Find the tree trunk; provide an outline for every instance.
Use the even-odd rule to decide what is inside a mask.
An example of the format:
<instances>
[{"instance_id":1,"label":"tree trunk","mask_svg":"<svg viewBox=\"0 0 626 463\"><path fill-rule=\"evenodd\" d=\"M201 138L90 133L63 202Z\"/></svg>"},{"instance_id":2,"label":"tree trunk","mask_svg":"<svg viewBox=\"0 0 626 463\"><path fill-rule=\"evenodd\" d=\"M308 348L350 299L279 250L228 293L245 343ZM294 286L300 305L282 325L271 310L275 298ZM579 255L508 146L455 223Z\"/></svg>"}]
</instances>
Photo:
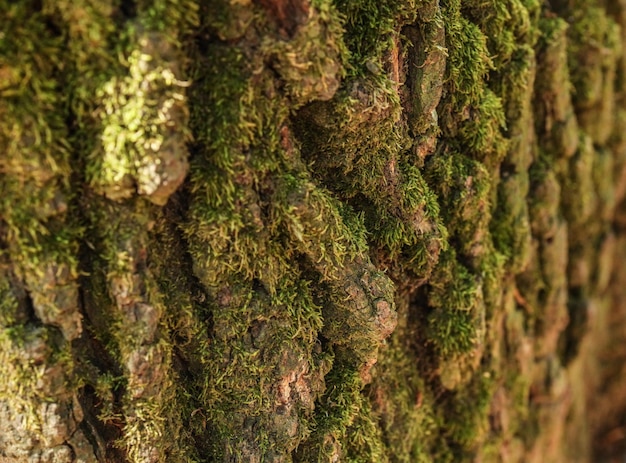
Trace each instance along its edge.
<instances>
[{"instance_id":1,"label":"tree trunk","mask_svg":"<svg viewBox=\"0 0 626 463\"><path fill-rule=\"evenodd\" d=\"M626 253L626 0L143 0L118 2L112 0L0 1L0 462L131 462L602 462L620 451L626 435L626 272L620 268Z\"/></svg>"}]
</instances>

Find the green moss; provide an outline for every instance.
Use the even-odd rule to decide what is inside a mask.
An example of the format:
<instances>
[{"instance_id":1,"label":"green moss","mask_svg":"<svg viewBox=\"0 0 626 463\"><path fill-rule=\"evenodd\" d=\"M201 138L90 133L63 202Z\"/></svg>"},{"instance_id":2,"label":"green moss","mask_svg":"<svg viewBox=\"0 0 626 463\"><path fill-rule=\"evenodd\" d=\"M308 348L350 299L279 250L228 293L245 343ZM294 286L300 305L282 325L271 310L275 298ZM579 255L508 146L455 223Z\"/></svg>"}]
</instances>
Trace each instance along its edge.
<instances>
[{"instance_id":1,"label":"green moss","mask_svg":"<svg viewBox=\"0 0 626 463\"><path fill-rule=\"evenodd\" d=\"M471 383L449 399L448 407L445 413L447 426L444 431L446 438L450 440L457 458L468 459L477 454L481 446L486 439L489 431L489 407L492 395L494 382L489 371L477 373Z\"/></svg>"},{"instance_id":2,"label":"green moss","mask_svg":"<svg viewBox=\"0 0 626 463\"><path fill-rule=\"evenodd\" d=\"M174 344L181 341L181 329L175 330L166 314L175 315L179 306L168 307L156 274L162 264L149 232L154 227L158 208L143 198L135 198L119 204L92 192L83 199L91 205L88 216L91 256L89 263L90 278L83 281L86 288L84 303L90 322L90 333L106 347L106 357L90 359L97 369L94 375L87 377L87 382L103 400L99 411L100 419L108 426L124 427L116 444L131 461L187 461L195 455L191 442L190 432L184 426L195 408L179 385L179 375L172 362ZM174 441L166 439L169 434L179 436ZM189 320L178 320L182 325Z\"/></svg>"},{"instance_id":3,"label":"green moss","mask_svg":"<svg viewBox=\"0 0 626 463\"><path fill-rule=\"evenodd\" d=\"M605 149L598 149L593 157L593 163L592 174L595 192L596 192L596 210L599 216L604 220L609 220L616 206L616 193L614 183L605 180L611 178L615 171L615 166L616 162L614 157L611 152Z\"/></svg>"},{"instance_id":4,"label":"green moss","mask_svg":"<svg viewBox=\"0 0 626 463\"><path fill-rule=\"evenodd\" d=\"M575 90L574 99L578 110L586 109L599 102L603 95L604 68L614 59L611 52L617 43L616 26L614 22L606 13L605 9L596 2L582 2L578 1L576 6L574 15L568 18L571 24L567 34L570 41L568 49L568 63L571 70L572 80ZM605 54L599 54L598 50L605 50Z\"/></svg>"},{"instance_id":5,"label":"green moss","mask_svg":"<svg viewBox=\"0 0 626 463\"><path fill-rule=\"evenodd\" d=\"M483 86L483 79L493 66L486 43L486 37L477 25L467 19L460 14L458 1L444 2L444 16L450 19L446 30L447 34L448 59L447 82L451 90L460 105L477 100L482 96Z\"/></svg>"},{"instance_id":6,"label":"green moss","mask_svg":"<svg viewBox=\"0 0 626 463\"><path fill-rule=\"evenodd\" d=\"M495 3L490 3L479 1L473 1L463 2L462 7L463 13L479 26L488 39L488 46L494 61L494 67L499 70L507 65L511 60L522 42L528 42L532 45L538 33L533 27L533 13L538 14L541 5L538 0L525 1L517 0L507 0Z\"/></svg>"},{"instance_id":7,"label":"green moss","mask_svg":"<svg viewBox=\"0 0 626 463\"><path fill-rule=\"evenodd\" d=\"M207 434L207 416L204 411L205 404L202 400L202 392L207 380L201 372L208 365L211 348L211 340L209 336L211 315L206 293L196 281L190 268L191 263L181 242L177 222L180 218L173 220L172 216L161 213L157 218L156 223L150 234L150 241L155 257L150 262L150 268L159 287L165 309L163 313L163 325L176 348L177 358L185 364L185 368L176 368L176 397L171 397L166 409L167 415L179 416L181 421L179 445L186 445L184 455L203 461L200 456L210 454L209 449L216 438Z\"/></svg>"},{"instance_id":8,"label":"green moss","mask_svg":"<svg viewBox=\"0 0 626 463\"><path fill-rule=\"evenodd\" d=\"M456 311L453 309L436 309L433 313L428 316L428 330L427 334L428 338L433 344L438 354L445 358L457 353L467 353L476 345L476 325L473 314L463 311Z\"/></svg>"},{"instance_id":9,"label":"green moss","mask_svg":"<svg viewBox=\"0 0 626 463\"><path fill-rule=\"evenodd\" d=\"M478 111L484 116L476 118L482 122L476 125L471 116L460 130L463 140L473 148L470 152L488 153L484 164L492 174L490 181L483 175L483 182L491 182L490 192L493 216L490 226L496 250L507 258L507 267L514 271L521 269L526 265L530 240L530 231L525 197L528 190L528 180L526 171L532 162L535 153L532 112L532 104L535 69L533 48L539 36L537 25L539 9L538 2L520 2L516 0L492 5L481 2L471 2L461 10L472 19L487 38L487 47L491 56L489 88L484 88L473 96L481 101ZM487 233L486 255L492 254ZM507 30L503 35L494 35L495 30ZM488 267L498 267L497 258Z\"/></svg>"},{"instance_id":10,"label":"green moss","mask_svg":"<svg viewBox=\"0 0 626 463\"><path fill-rule=\"evenodd\" d=\"M185 97L183 89L189 84L181 79L179 65L172 56L176 53L163 37L153 34L139 34L136 48L126 56L129 75L121 79L115 77L103 85L95 96L101 100L102 107L98 112L102 125L101 144L91 156L87 169L87 177L93 187L113 199L128 198L136 192L147 196L157 204L164 204L171 193L180 185L187 171L187 156L185 144L187 138Z\"/></svg>"},{"instance_id":11,"label":"green moss","mask_svg":"<svg viewBox=\"0 0 626 463\"><path fill-rule=\"evenodd\" d=\"M23 308L20 307L20 302L15 292L17 291L11 287L9 277L9 272L2 268L0 283L0 326L8 328L17 324L25 321L26 316L23 312Z\"/></svg>"},{"instance_id":12,"label":"green moss","mask_svg":"<svg viewBox=\"0 0 626 463\"><path fill-rule=\"evenodd\" d=\"M111 76L122 67L108 58L113 50L123 48L125 38L112 39L117 27L111 20L115 8L105 3L95 5L88 2L70 5L63 2L46 6L42 12L18 20L19 11L12 7L10 25L25 29L13 31L25 47L19 50L19 60L32 60L32 64L14 62L23 70L33 65L32 75L45 82L25 86L11 97L0 111L16 121L12 128L13 149L20 152L5 171L12 173L6 179L6 191L15 190L14 198L5 198L7 211L13 211L13 217L3 213L11 225L10 247L16 246L12 259L24 262L19 267L19 277L27 283L37 318L49 325L59 326L67 339L77 338L81 330L76 279L78 275L78 240L86 231L80 221L79 205L85 206L91 250L107 261L104 270L107 274L101 281L112 297L101 299L99 308L111 312L110 303L120 303L118 291L132 286L135 299L143 281L124 280L134 271L134 233L146 226L146 221L134 221L142 212L127 214L88 193L81 198L69 188L70 177L79 185L86 155L94 146L89 141L101 129L91 113L98 102L97 86L120 78ZM124 401L126 425L124 443L131 458L144 461L156 452L163 457L167 454L174 455L173 447L167 448L159 442L168 429L177 429L171 418L176 415L164 410L163 403L170 403L171 382L154 380L162 386L162 397L148 394L142 397L142 405L134 410L134 401L145 387L137 375L130 374ZM149 338L150 326L133 326L118 315L110 313L96 318L113 359L123 364L137 354L137 342ZM41 365L66 372L68 383L65 389L56 391L49 399L65 406L54 394L62 394L71 398L79 388L72 365L62 365L52 358L37 359ZM152 365L167 365L167 343L162 341L157 347L145 353ZM56 419L73 432L76 425L71 417L40 416L43 426L47 420ZM105 139L120 152L116 133L105 130ZM142 89L137 85L122 95L132 101ZM108 107L110 118L123 117L121 108ZM109 119L105 124L108 128L133 122ZM146 33L144 47L155 46L156 38ZM134 62L136 78L148 60ZM108 93L113 100L124 93L115 88ZM46 337L43 342L65 349L59 339L50 342ZM44 49L35 54L27 52L36 45ZM88 358L75 359L82 370ZM44 444L53 447L70 438L65 435L61 441ZM58 377L53 370L50 380L54 388ZM11 50L2 49L2 56L11 58ZM63 67L52 61L63 55ZM111 170L103 169L97 173L107 175ZM107 223L109 213L114 219L113 224ZM68 351L63 357L74 361ZM128 372L135 366L124 364ZM71 43L66 52L64 46L66 41ZM115 101L122 106L129 101ZM50 26L42 30L37 24ZM47 433L43 428L36 434ZM34 34L29 40L25 34ZM39 194L30 194L35 188ZM66 214L74 219L65 219Z\"/></svg>"},{"instance_id":13,"label":"green moss","mask_svg":"<svg viewBox=\"0 0 626 463\"><path fill-rule=\"evenodd\" d=\"M329 0L313 2L312 14L302 26L298 27L293 38L289 41L279 40L275 41L266 39L264 45L264 51L274 62L273 67L285 84L285 92L293 102L292 109L296 109L302 105L317 100L329 100L335 93L345 72L343 68L347 53L343 41L341 24L338 14Z\"/></svg>"},{"instance_id":14,"label":"green moss","mask_svg":"<svg viewBox=\"0 0 626 463\"><path fill-rule=\"evenodd\" d=\"M202 71L191 90L194 100L204 103L193 105L191 113L191 123L196 143L196 150L207 150L207 156L199 155L194 159L191 188L198 199L191 205L190 218L186 230L194 254L205 255L195 261L196 271L207 286L216 286L236 273L248 279L260 274L269 288L273 286L282 273L280 244L268 240L268 231L259 202L261 198L257 190L270 170L278 167L278 136L271 132L281 124L286 116L284 99L269 100L264 91L274 92L271 81L263 74L261 85L251 76L252 69L240 50L215 45L212 50L213 59L199 67ZM251 151L258 153L251 157L247 155ZM221 69L229 69L225 74Z\"/></svg>"},{"instance_id":15,"label":"green moss","mask_svg":"<svg viewBox=\"0 0 626 463\"><path fill-rule=\"evenodd\" d=\"M326 269L330 277L336 265L339 269L346 253L359 253L359 236L344 228L336 203L297 174L278 177L275 172L280 158L276 129L284 121L286 100L279 98L270 101L257 92L274 91L267 75L261 76L261 89L249 66L240 61L241 65L232 75L223 75L220 67L208 68L194 90L213 101L218 110L206 115L211 123L205 126L198 114L204 106L199 106L192 111L198 145L208 150L210 157L196 159L196 176L192 178L192 187L198 198L192 205L185 230L191 245L194 272L214 300L210 348L200 356L200 367L208 373L200 386L200 406L217 436L212 454L246 461L254 455L274 455L281 458L295 448L309 432L309 417L313 403L323 383L321 378L329 366L323 355L313 354L317 333L321 327L320 309L312 300L310 290L304 282L296 283L302 277L297 267L297 253L311 254L311 262ZM272 209L260 205L265 188L275 190ZM329 235L325 247L315 248L310 245L320 233ZM231 187L206 190L218 185L216 174L225 176ZM294 380L302 384L298 397L288 398ZM308 215L307 206L315 210L314 218ZM247 156L248 150L259 154L252 158ZM287 409L275 410L284 402ZM295 399L297 407L288 404ZM280 389L272 388L278 381ZM260 435L256 429L266 429Z\"/></svg>"},{"instance_id":16,"label":"green moss","mask_svg":"<svg viewBox=\"0 0 626 463\"><path fill-rule=\"evenodd\" d=\"M538 45L538 73L547 77L536 82L537 103L536 120L536 131L541 142L543 150L549 155L559 157L571 157L577 149L578 143L578 125L574 112L571 93L572 86L568 64L567 47L567 23L559 18L552 17L543 19L538 23L542 33ZM563 92L564 88L571 92Z\"/></svg>"},{"instance_id":17,"label":"green moss","mask_svg":"<svg viewBox=\"0 0 626 463\"><path fill-rule=\"evenodd\" d=\"M77 125L81 130L71 136L72 144L88 145L92 142L85 135L85 121L90 118L89 112L93 109L93 96L97 87L105 82L117 69L119 64L111 52L117 44L117 25L114 19L117 7L116 2L87 0L69 1L62 0L57 2L48 2L43 5L43 12L48 15L48 20L55 24L61 34L65 49L71 58L64 60L64 79L71 97L67 100L69 108L77 117Z\"/></svg>"},{"instance_id":18,"label":"green moss","mask_svg":"<svg viewBox=\"0 0 626 463\"><path fill-rule=\"evenodd\" d=\"M177 43L183 35L190 32L192 28L197 27L199 20L198 14L199 6L194 0L139 0L136 5L137 15L142 25L149 30L166 34Z\"/></svg>"},{"instance_id":19,"label":"green moss","mask_svg":"<svg viewBox=\"0 0 626 463\"><path fill-rule=\"evenodd\" d=\"M288 176L278 182L280 194L275 199L276 204L273 208L274 223L281 225L295 241L296 248L308 257L321 272L324 279L336 280L345 270L346 263L364 256L366 245L364 238L365 229L358 219L350 221L351 229L344 223L339 203L322 190L315 188L313 184L303 179ZM351 215L350 211L346 211L349 219Z\"/></svg>"},{"instance_id":20,"label":"green moss","mask_svg":"<svg viewBox=\"0 0 626 463\"><path fill-rule=\"evenodd\" d=\"M372 242L390 256L389 261L395 261L400 268L411 269L420 278L427 277L445 244L446 231L440 221L437 199L423 179L420 171L407 158L409 144L405 129L401 123L398 98L389 80L380 78L371 80L354 80L346 92L339 95L329 104L318 104L308 107L298 117L296 133L303 139L303 153L315 153L313 168L317 177L364 215L367 228L372 231ZM363 129L367 131L367 137L362 136Z\"/></svg>"},{"instance_id":21,"label":"green moss","mask_svg":"<svg viewBox=\"0 0 626 463\"><path fill-rule=\"evenodd\" d=\"M120 457L133 461L446 461L496 459L501 446L534 445L548 407L529 412L529 370L535 358L556 351L557 342L575 349L584 320L562 335L568 296L582 305L608 276L590 277L620 191L602 180L619 176L622 141L612 125L618 83L619 30L598 2L573 2L569 25L538 0L480 0L257 2L245 1L140 1L132 3L83 0L0 5L8 26L0 41L1 179L0 356L4 375L0 395L23 398L0 425L0 434L15 435L12 416L25 416L25 433L40 433L58 415L40 416L32 405L43 400L69 409L78 390L87 404L93 387L105 435L119 434ZM105 358L79 348L71 354L67 340L105 348ZM509 428L497 429L498 405L511 405ZM537 368L539 379L564 378ZM38 382L44 373L53 380L46 390ZM184 184L189 147L190 176ZM496 386L505 397L491 399Z\"/></svg>"},{"instance_id":22,"label":"green moss","mask_svg":"<svg viewBox=\"0 0 626 463\"><path fill-rule=\"evenodd\" d=\"M414 462L447 461L443 455L449 450L439 438L439 425L434 396L429 384L418 374L421 362L415 363L410 360L416 353L402 342L403 337L396 333L390 341L390 346L382 351L376 367L377 373L371 385L366 389L372 408L379 420L383 441L389 460L395 462Z\"/></svg>"},{"instance_id":23,"label":"green moss","mask_svg":"<svg viewBox=\"0 0 626 463\"><path fill-rule=\"evenodd\" d=\"M282 458L301 444L313 429L313 402L324 391L323 377L332 364L327 353L318 352L316 344L320 331L344 359L333 372L353 375L359 379L346 397L348 410L360 408L361 375L367 375L381 342L395 325L391 282L368 262L364 219L313 182L301 160L299 150L286 123L290 105L300 105L312 99L328 99L335 93L331 87L341 70L326 68L342 52L334 10L321 2L306 24L296 30L292 41L276 41L270 36L264 39L261 56L251 56L246 48L210 45L211 61L197 63L197 78L190 92L200 104L191 107L191 120L195 138L193 168L190 189L194 198L182 228L189 242L193 271L211 299L210 348L199 357L200 368L208 373L200 389L200 404L217 439L211 454L242 461L258 456ZM268 58L288 85L283 88L275 86L273 73L254 71ZM327 75L327 88L314 88L307 84L313 72ZM305 39L318 33L327 38L324 53ZM354 436L376 432L371 421L354 427ZM301 66L302 56L293 54L304 47L307 66ZM250 34L269 26L261 19ZM288 397L283 396L297 386L299 392ZM345 423L335 430L345 436Z\"/></svg>"},{"instance_id":24,"label":"green moss","mask_svg":"<svg viewBox=\"0 0 626 463\"><path fill-rule=\"evenodd\" d=\"M496 247L508 260L507 265L516 272L522 270L528 262L531 242L530 225L528 213L528 207L525 199L528 193L529 183L528 176L523 174L507 176L502 179L498 187L498 202L492 225L494 243Z\"/></svg>"},{"instance_id":25,"label":"green moss","mask_svg":"<svg viewBox=\"0 0 626 463\"><path fill-rule=\"evenodd\" d=\"M323 297L331 304L324 309L325 324L323 334L336 344L347 347L356 358L356 362L369 362L375 353L379 343L389 334L395 325L395 316L393 310L393 286L386 276L373 268L364 255L365 244L363 230L352 230L346 227L335 203L321 191L312 188L312 184L294 179L285 179L290 183L280 186L286 197L277 199L276 223L283 226L295 239L296 249L307 257L310 263L319 273L322 281L328 281L330 291ZM360 225L358 221L351 220L350 226Z\"/></svg>"},{"instance_id":26,"label":"green moss","mask_svg":"<svg viewBox=\"0 0 626 463\"><path fill-rule=\"evenodd\" d=\"M596 155L591 138L581 132L580 139L579 151L570 159L568 165L556 174L560 177L563 192L562 196L563 208L563 213L573 227L584 223L588 221L596 209L596 203L597 199L593 185L593 173L594 159ZM571 197L573 192L577 192L576 198Z\"/></svg>"},{"instance_id":27,"label":"green moss","mask_svg":"<svg viewBox=\"0 0 626 463\"><path fill-rule=\"evenodd\" d=\"M416 18L418 3L413 1L406 2L394 0L379 1L371 0L362 0L356 1L336 0L335 5L344 18L345 38L346 44L350 52L350 74L357 75L366 75L369 70L381 65L381 56L392 47L392 41L398 33L400 27L404 24L413 22Z\"/></svg>"},{"instance_id":28,"label":"green moss","mask_svg":"<svg viewBox=\"0 0 626 463\"><path fill-rule=\"evenodd\" d=\"M443 219L449 232L449 238L459 253L475 263L490 251L490 241L489 226L491 219L491 206L490 202L492 183L488 173L482 164L459 154L441 154L430 159L425 168L425 175L431 188L438 193Z\"/></svg>"},{"instance_id":29,"label":"green moss","mask_svg":"<svg viewBox=\"0 0 626 463\"><path fill-rule=\"evenodd\" d=\"M505 119L500 98L488 89L484 82L490 70L495 68L488 48L486 35L478 26L460 14L458 2L445 2L443 14L450 19L446 31L448 54L446 78L447 97L440 102L439 113L443 134L458 151L483 162L492 170L499 164L506 152L507 142L501 133L505 126Z\"/></svg>"},{"instance_id":30,"label":"green moss","mask_svg":"<svg viewBox=\"0 0 626 463\"><path fill-rule=\"evenodd\" d=\"M19 458L29 454L33 449L33 436L37 436L37 444L51 448L57 446L68 440L76 428L77 424L72 414L74 391L77 386L72 380L74 365L68 343L64 342L61 334L54 328L35 327L31 325L21 325L8 328L3 326L0 330L0 359L1 363L0 400L4 404L0 429L5 437L3 448L5 455Z\"/></svg>"},{"instance_id":31,"label":"green moss","mask_svg":"<svg viewBox=\"0 0 626 463\"><path fill-rule=\"evenodd\" d=\"M233 2L230 0L213 0L209 2L201 2L199 6L199 15L202 21L208 28L212 35L218 36L220 40L235 40L243 37L259 12L252 7L252 1Z\"/></svg>"},{"instance_id":32,"label":"green moss","mask_svg":"<svg viewBox=\"0 0 626 463\"><path fill-rule=\"evenodd\" d=\"M18 278L24 282L31 293L35 313L43 322L60 327L69 341L80 335L81 323L77 305L77 241L83 232L70 210L73 198L69 186L71 174L68 131L65 125L62 94L56 77L62 70L61 62L55 61L62 47L62 41L45 27L44 14L31 15L28 3L18 6L3 6L3 15L9 19L5 37L0 42L0 48L2 73L0 115L5 122L0 130L0 145L4 153L0 168L3 173L0 184L3 194L0 203L0 212L6 228L6 247Z\"/></svg>"},{"instance_id":33,"label":"green moss","mask_svg":"<svg viewBox=\"0 0 626 463\"><path fill-rule=\"evenodd\" d=\"M354 423L362 409L362 398L360 394L362 383L357 371L352 368L335 364L339 367L332 369L326 378L327 387L324 396L320 400L315 416L315 426L316 432L313 439L308 440L301 450L301 454L296 456L296 461L311 461L324 462L331 461L344 457L350 458L343 446L349 429ZM375 444L375 438L369 444Z\"/></svg>"},{"instance_id":34,"label":"green moss","mask_svg":"<svg viewBox=\"0 0 626 463\"><path fill-rule=\"evenodd\" d=\"M228 454L244 459L253 423L268 431L256 441L254 453L260 452L265 442L278 456L295 448L308 433L308 415L327 367L323 356L311 355L320 326L319 309L313 302L306 286L293 287L289 281L285 281L274 297L247 290L248 300L234 299L213 313L211 343L209 350L203 354L201 361L208 374L204 379L199 403L211 424L220 433L222 442L230 447L216 449L217 454ZM277 400L289 407L278 416L274 416ZM288 398L294 381L301 385L296 397ZM296 399L300 406L293 409L285 402ZM232 295L245 291L244 286ZM279 391L272 389L278 383Z\"/></svg>"},{"instance_id":35,"label":"green moss","mask_svg":"<svg viewBox=\"0 0 626 463\"><path fill-rule=\"evenodd\" d=\"M341 191L343 195L351 197L361 191L367 192L379 186L380 182L389 177L390 165L397 162L398 154L409 147L410 143L402 129L399 100L391 80L383 75L368 79L355 79L346 83L345 88L329 103L316 103L304 109L298 116L296 123L296 134L302 139L304 156L316 154L313 170L318 176L327 177L334 190ZM367 126L368 130L366 138L362 136L362 132Z\"/></svg>"},{"instance_id":36,"label":"green moss","mask_svg":"<svg viewBox=\"0 0 626 463\"><path fill-rule=\"evenodd\" d=\"M483 279L479 274L486 276L497 271L497 263L483 257L494 252L491 244L489 230L489 205L487 199L490 185L480 163L456 156L434 158L427 168L430 181L441 189L440 193L445 211L454 211L454 215L448 213L444 216L451 231L451 241L456 247L443 252L428 284L427 299L431 311L427 318L427 337L441 358L447 358L456 354L469 352L474 347L482 342L485 307L483 297ZM472 262L470 269L461 263L459 259Z\"/></svg>"},{"instance_id":37,"label":"green moss","mask_svg":"<svg viewBox=\"0 0 626 463\"><path fill-rule=\"evenodd\" d=\"M401 45L407 49L403 54L397 57L398 65L403 61L409 63L406 72L405 91L400 90L406 100L405 107L408 126L414 139L414 149L420 159L430 153L434 147L435 137L439 136L438 117L436 110L442 96L443 86L447 57L447 50L445 46L445 24L438 3L431 2L430 11L423 5L419 12L421 20L418 24L403 27Z\"/></svg>"}]
</instances>

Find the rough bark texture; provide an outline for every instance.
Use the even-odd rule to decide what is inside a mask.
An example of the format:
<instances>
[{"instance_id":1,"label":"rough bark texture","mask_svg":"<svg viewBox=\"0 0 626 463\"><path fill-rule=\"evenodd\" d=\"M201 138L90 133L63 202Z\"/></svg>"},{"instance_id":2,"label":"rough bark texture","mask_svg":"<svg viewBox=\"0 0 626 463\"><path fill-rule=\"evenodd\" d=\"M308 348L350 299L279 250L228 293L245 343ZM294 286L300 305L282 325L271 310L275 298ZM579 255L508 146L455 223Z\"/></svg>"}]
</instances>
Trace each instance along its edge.
<instances>
[{"instance_id":1,"label":"rough bark texture","mask_svg":"<svg viewBox=\"0 0 626 463\"><path fill-rule=\"evenodd\" d=\"M620 447L626 435L626 271L620 268L626 253L626 0L169 0L0 0L0 461L51 463L130 462L599 462Z\"/></svg>"}]
</instances>

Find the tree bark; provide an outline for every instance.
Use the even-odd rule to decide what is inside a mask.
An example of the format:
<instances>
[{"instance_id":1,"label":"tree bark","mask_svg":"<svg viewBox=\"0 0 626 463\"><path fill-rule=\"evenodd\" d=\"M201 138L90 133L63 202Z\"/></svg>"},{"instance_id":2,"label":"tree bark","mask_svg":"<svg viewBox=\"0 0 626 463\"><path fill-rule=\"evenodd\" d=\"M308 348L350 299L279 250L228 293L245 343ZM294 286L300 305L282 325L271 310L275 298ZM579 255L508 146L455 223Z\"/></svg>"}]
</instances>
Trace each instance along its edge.
<instances>
[{"instance_id":1,"label":"tree bark","mask_svg":"<svg viewBox=\"0 0 626 463\"><path fill-rule=\"evenodd\" d=\"M626 247L626 0L268 0L0 1L0 461L52 463L129 462L607 462L626 445L626 272L620 267Z\"/></svg>"}]
</instances>

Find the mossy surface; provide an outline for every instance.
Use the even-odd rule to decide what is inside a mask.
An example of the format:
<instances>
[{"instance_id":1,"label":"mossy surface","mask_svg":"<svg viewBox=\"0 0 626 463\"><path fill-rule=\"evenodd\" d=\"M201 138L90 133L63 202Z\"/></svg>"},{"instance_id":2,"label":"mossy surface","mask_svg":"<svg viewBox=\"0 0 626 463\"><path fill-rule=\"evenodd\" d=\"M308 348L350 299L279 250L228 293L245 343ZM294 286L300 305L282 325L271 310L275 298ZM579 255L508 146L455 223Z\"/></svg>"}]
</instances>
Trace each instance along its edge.
<instances>
[{"instance_id":1,"label":"mossy surface","mask_svg":"<svg viewBox=\"0 0 626 463\"><path fill-rule=\"evenodd\" d=\"M613 288L625 221L620 212L626 189L624 128L626 8L604 1L473 0L280 0L195 2L190 0L0 2L0 352L0 460L55 462L320 462L573 461L591 456L590 437L579 438L574 457L567 445L581 432L602 432L592 408L599 381L583 380L589 364L612 385L618 375L598 367L591 359L622 335L608 325L622 292Z\"/></svg>"}]
</instances>

